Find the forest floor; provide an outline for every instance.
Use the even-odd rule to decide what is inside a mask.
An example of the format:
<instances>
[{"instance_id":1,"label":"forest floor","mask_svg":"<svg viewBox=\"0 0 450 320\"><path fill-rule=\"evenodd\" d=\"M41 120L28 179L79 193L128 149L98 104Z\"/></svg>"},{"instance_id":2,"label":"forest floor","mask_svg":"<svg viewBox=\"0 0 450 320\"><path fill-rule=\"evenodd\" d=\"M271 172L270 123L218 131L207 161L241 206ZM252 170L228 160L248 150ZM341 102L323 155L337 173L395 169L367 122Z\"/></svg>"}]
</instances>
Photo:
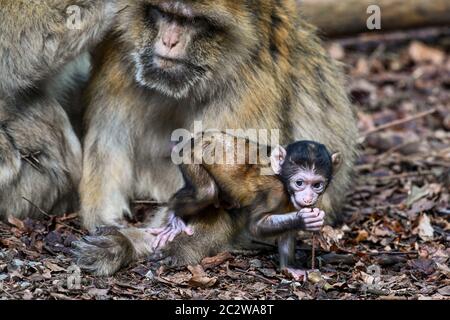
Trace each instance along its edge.
<instances>
[{"instance_id":1,"label":"forest floor","mask_svg":"<svg viewBox=\"0 0 450 320\"><path fill-rule=\"evenodd\" d=\"M344 210L346 221L340 228L326 227L316 241L316 261L321 273L312 275L306 283L292 282L278 272L275 252L224 253L216 257L205 259L200 266L186 268L170 269L144 261L133 265L112 277L94 277L88 274L81 274L81 287L68 288L68 283L77 278L76 270L71 278L70 244L83 235L76 214L69 214L62 217L47 217L40 221L28 219L23 221L10 218L6 223L0 223L0 299L314 299L450 299L449 241L450 237L450 28L371 36L366 35L327 44L332 56L346 64L349 84L349 92L358 110L362 154L356 166L357 175ZM298 257L304 261L310 261L311 249L310 235L303 235L304 242L299 243Z\"/></svg>"}]
</instances>

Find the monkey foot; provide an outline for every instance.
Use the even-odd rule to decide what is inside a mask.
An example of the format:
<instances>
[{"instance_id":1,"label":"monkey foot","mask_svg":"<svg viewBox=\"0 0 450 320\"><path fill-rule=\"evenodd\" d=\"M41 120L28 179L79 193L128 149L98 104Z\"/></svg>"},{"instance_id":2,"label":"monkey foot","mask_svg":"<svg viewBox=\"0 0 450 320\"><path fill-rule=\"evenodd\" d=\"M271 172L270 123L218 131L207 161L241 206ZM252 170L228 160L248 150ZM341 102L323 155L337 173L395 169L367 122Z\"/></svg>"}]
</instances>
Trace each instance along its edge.
<instances>
[{"instance_id":1,"label":"monkey foot","mask_svg":"<svg viewBox=\"0 0 450 320\"><path fill-rule=\"evenodd\" d=\"M286 276L296 281L303 282L305 282L308 278L308 271L306 270L290 268L284 268L283 270L282 268L282 273Z\"/></svg>"},{"instance_id":2,"label":"monkey foot","mask_svg":"<svg viewBox=\"0 0 450 320\"><path fill-rule=\"evenodd\" d=\"M184 232L189 235L193 235L193 230L185 224L183 220L172 213L169 216L169 220L166 226L161 228L150 228L146 231L150 233L155 236L156 236L152 244L152 250L157 251L163 249L166 245L174 240L176 236Z\"/></svg>"}]
</instances>

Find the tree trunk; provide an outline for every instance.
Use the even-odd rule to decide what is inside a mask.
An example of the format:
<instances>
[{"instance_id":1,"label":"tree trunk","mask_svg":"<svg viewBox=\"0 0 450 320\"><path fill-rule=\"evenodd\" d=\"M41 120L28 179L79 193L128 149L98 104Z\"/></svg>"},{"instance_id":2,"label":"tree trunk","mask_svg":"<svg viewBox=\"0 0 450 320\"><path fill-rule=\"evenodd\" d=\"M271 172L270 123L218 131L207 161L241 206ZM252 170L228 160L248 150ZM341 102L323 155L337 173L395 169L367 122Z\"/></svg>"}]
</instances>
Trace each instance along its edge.
<instances>
[{"instance_id":1,"label":"tree trunk","mask_svg":"<svg viewBox=\"0 0 450 320\"><path fill-rule=\"evenodd\" d=\"M437 26L450 26L450 0L298 0L300 4L300 12L305 18L320 29L322 33L329 37L336 37L365 32L400 30L414 28ZM367 26L367 21L373 12L367 13L368 7L375 4L381 8L381 30L370 30Z\"/></svg>"}]
</instances>

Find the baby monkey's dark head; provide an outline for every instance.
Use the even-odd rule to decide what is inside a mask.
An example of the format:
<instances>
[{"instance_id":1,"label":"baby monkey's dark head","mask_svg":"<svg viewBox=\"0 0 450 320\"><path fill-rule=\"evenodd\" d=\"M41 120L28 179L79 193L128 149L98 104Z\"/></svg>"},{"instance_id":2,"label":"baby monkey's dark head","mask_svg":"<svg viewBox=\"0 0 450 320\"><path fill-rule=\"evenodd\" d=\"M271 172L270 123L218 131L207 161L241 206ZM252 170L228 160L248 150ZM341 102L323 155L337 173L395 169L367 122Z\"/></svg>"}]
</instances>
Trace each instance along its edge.
<instances>
[{"instance_id":1,"label":"baby monkey's dark head","mask_svg":"<svg viewBox=\"0 0 450 320\"><path fill-rule=\"evenodd\" d=\"M298 210L305 207L310 207L315 205L319 198L324 192L330 183L334 174L335 174L342 161L340 153L335 153L331 154L324 145L313 141L298 141L291 144L285 149L279 146L274 149L271 154L271 163L273 171L279 176L286 187L291 197L291 201Z\"/></svg>"}]
</instances>

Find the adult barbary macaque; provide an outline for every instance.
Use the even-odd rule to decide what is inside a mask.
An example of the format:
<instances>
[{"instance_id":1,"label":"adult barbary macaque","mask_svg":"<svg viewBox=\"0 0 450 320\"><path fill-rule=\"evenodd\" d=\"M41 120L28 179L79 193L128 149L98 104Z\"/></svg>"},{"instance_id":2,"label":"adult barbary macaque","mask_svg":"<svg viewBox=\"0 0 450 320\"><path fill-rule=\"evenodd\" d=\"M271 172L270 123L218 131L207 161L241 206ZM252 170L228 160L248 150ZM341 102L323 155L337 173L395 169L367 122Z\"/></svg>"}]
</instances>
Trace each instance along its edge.
<instances>
[{"instance_id":1,"label":"adult barbary macaque","mask_svg":"<svg viewBox=\"0 0 450 320\"><path fill-rule=\"evenodd\" d=\"M13 215L23 217L35 214L40 214L40 210L51 213L63 213L75 207L77 198L77 186L81 177L81 146L67 113L75 110L74 115L82 108L75 104L77 110L69 108L69 102L75 102L75 98L68 96L75 91L81 75L86 71L86 51L101 39L110 26L116 11L116 0L98 0L94 1L80 0L0 0L0 218L6 215ZM70 7L78 9L80 24L69 27Z\"/></svg>"},{"instance_id":2,"label":"adult barbary macaque","mask_svg":"<svg viewBox=\"0 0 450 320\"><path fill-rule=\"evenodd\" d=\"M248 129L280 129L280 144L305 139L317 141L342 152L342 166L336 177L336 183L328 188L322 199L323 208L330 220L336 220L350 180L352 165L356 155L356 143L357 131L355 117L342 85L341 72L322 47L311 26L298 16L296 0L273 0L169 1L131 0L122 2L128 5L119 15L115 29L98 49L94 74L88 89L89 110L87 116L81 191L81 212L85 226L92 230L101 225L123 225L123 217L130 213L129 200L151 198L164 203L183 185L182 175L171 161L171 134L175 129L184 128L193 133L194 121L201 121L205 130ZM148 233L134 229L119 229L114 236L105 236L80 245L77 254L81 265L100 274L110 274L128 262L152 252ZM210 208L206 219L203 214L190 221L194 236L180 235L170 246L176 261L184 263L195 263L206 256L225 249L239 232L225 209ZM151 226L160 226L167 221L167 210L162 210Z\"/></svg>"},{"instance_id":3,"label":"adult barbary macaque","mask_svg":"<svg viewBox=\"0 0 450 320\"><path fill-rule=\"evenodd\" d=\"M189 156L182 159L186 162L180 165L184 180L184 187L173 196L168 205L171 212L168 225L162 228L148 231L157 235L153 246L156 250L163 249L181 232L194 233L185 224L192 216L202 214L202 210L212 205L217 206L225 205L232 216L251 232L257 238L277 238L280 258L280 268L297 280L306 276L306 271L295 268L295 236L297 231L302 230L316 232L323 226L325 213L318 208L318 201L329 185L341 162L340 152L330 154L324 145L311 141L298 141L289 145L286 149L280 146L273 148L270 155L270 162L264 160L264 151L269 149L247 139L218 132L201 134L192 140Z\"/></svg>"}]
</instances>

